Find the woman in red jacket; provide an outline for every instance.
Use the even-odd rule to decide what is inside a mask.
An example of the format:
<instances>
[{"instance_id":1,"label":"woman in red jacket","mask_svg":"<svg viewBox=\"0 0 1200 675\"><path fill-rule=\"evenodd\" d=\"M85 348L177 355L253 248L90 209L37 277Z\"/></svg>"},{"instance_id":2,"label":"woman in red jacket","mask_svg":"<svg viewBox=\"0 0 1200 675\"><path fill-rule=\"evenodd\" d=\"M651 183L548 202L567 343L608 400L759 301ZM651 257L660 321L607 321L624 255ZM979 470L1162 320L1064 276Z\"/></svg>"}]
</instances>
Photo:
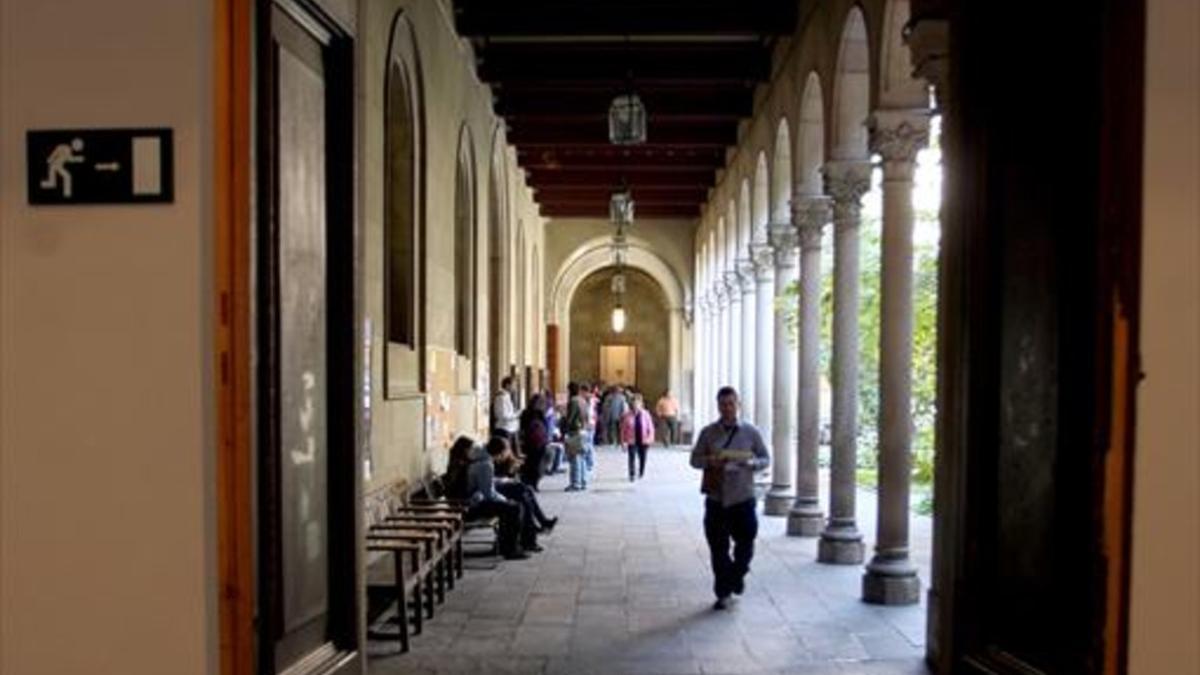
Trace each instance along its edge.
<instances>
[{"instance_id":1,"label":"woman in red jacket","mask_svg":"<svg viewBox=\"0 0 1200 675\"><path fill-rule=\"evenodd\" d=\"M620 433L622 444L626 446L628 454L629 477L631 482L644 475L647 451L648 447L654 442L654 424L649 411L645 409L643 397L639 394L634 394L632 406L621 418ZM638 470L635 476L635 457L638 461Z\"/></svg>"}]
</instances>

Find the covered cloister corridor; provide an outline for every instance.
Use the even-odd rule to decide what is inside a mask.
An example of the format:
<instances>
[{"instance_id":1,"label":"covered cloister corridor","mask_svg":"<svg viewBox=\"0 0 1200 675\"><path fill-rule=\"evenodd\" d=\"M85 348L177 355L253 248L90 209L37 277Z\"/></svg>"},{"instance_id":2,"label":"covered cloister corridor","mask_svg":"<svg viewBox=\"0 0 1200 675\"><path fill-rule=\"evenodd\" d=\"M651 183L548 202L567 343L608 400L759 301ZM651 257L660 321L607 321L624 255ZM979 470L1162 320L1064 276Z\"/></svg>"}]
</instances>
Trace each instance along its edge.
<instances>
[{"instance_id":1,"label":"covered cloister corridor","mask_svg":"<svg viewBox=\"0 0 1200 675\"><path fill-rule=\"evenodd\" d=\"M541 541L546 550L524 561L469 560L467 574L408 654L394 655L395 643L373 645L372 671L386 675L460 675L480 673L579 675L744 675L773 673L803 675L924 675L925 605L890 607L862 603L859 598L862 568L816 563L817 540L787 537L785 518L762 517L747 592L725 613L711 610L711 577L701 521L703 512L698 472L687 465L688 447L651 449L645 478L633 484L626 478L625 454L609 446L598 449L597 482L588 492L565 493L562 475L544 480L540 497L546 509L561 518L553 533ZM930 519L913 516L913 556L924 578L928 576ZM860 491L860 523L873 528L874 494Z\"/></svg>"},{"instance_id":2,"label":"covered cloister corridor","mask_svg":"<svg viewBox=\"0 0 1200 675\"><path fill-rule=\"evenodd\" d=\"M405 675L409 673L943 675L1197 675L1200 670L1200 14L1197 0L1108 0L1030 3L986 0L0 0L0 675ZM590 487L546 477L539 498L560 523L523 517L557 427L578 471L591 429L567 404L582 381L615 402L621 388L640 393L656 420L597 405L598 476ZM645 481L628 481L624 456L604 440L670 422L682 432L674 449L651 448ZM457 541L491 537L505 559L474 555L457 567ZM685 451L703 436L708 496ZM760 530L749 577L740 573L754 513ZM702 513L707 520L720 581L711 585ZM744 543L739 561L719 557L726 534Z\"/></svg>"}]
</instances>

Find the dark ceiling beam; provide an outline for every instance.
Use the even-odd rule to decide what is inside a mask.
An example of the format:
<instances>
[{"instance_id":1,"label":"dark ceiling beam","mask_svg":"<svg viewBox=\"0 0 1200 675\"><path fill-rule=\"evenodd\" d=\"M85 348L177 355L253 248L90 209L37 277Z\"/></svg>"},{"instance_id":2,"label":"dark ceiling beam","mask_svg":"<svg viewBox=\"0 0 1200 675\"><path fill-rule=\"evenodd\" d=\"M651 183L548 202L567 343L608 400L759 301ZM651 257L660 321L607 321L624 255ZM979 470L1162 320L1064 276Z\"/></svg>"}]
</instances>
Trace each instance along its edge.
<instances>
[{"instance_id":1,"label":"dark ceiling beam","mask_svg":"<svg viewBox=\"0 0 1200 675\"><path fill-rule=\"evenodd\" d=\"M520 146L517 157L518 163L525 169L541 168L546 169L603 169L620 170L632 167L655 170L671 170L684 168L712 169L723 168L725 161L724 149L703 148L685 149L668 146L658 146L656 151L632 151L629 155L615 153L593 146Z\"/></svg>"},{"instance_id":2,"label":"dark ceiling beam","mask_svg":"<svg viewBox=\"0 0 1200 675\"><path fill-rule=\"evenodd\" d=\"M661 35L665 36L686 35L707 36L778 35L790 34L795 27L797 3L793 0L753 0L741 2L634 0L581 1L573 0L457 0L455 4L457 31L466 37L507 36Z\"/></svg>"},{"instance_id":3,"label":"dark ceiling beam","mask_svg":"<svg viewBox=\"0 0 1200 675\"><path fill-rule=\"evenodd\" d=\"M664 205L657 206L635 207L635 215L634 228L640 220L651 218L694 218L700 216L700 205ZM539 206L541 215L545 217L577 217L608 218L608 211L606 205L602 207L583 205L548 205L544 204Z\"/></svg>"},{"instance_id":4,"label":"dark ceiling beam","mask_svg":"<svg viewBox=\"0 0 1200 675\"><path fill-rule=\"evenodd\" d=\"M770 54L758 45L687 46L682 44L666 46L638 44L627 49L619 45L615 47L561 44L541 44L534 46L489 46L480 53L479 77L484 81L509 83L545 80L558 81L599 80L621 83L632 79L633 86L642 81L689 81L693 80L737 82L766 80L770 72Z\"/></svg>"},{"instance_id":5,"label":"dark ceiling beam","mask_svg":"<svg viewBox=\"0 0 1200 675\"><path fill-rule=\"evenodd\" d=\"M693 187L636 185L630 188L636 203L703 203L707 198L707 188ZM615 188L604 186L551 186L536 189L534 199L540 203L557 202L591 202L607 204Z\"/></svg>"},{"instance_id":6,"label":"dark ceiling beam","mask_svg":"<svg viewBox=\"0 0 1200 675\"><path fill-rule=\"evenodd\" d=\"M553 186L589 186L614 188L622 183L623 178L629 186L636 188L640 186L664 186L702 188L706 189L712 187L715 181L715 172L711 170L665 171L647 171L638 169L624 170L552 170L534 169L527 171L527 183L536 190Z\"/></svg>"},{"instance_id":7,"label":"dark ceiling beam","mask_svg":"<svg viewBox=\"0 0 1200 675\"><path fill-rule=\"evenodd\" d=\"M538 119L561 116L605 116L614 96L621 92L619 88L612 91L586 90L576 91L567 96L553 89L526 89L507 87L498 93L494 111L499 115L515 119ZM727 90L698 89L650 90L639 87L637 93L645 105L650 118L685 118L695 116L709 116L721 118L736 118L749 117L753 111L753 95L750 90L740 87Z\"/></svg>"},{"instance_id":8,"label":"dark ceiling beam","mask_svg":"<svg viewBox=\"0 0 1200 675\"><path fill-rule=\"evenodd\" d=\"M508 141L515 145L595 145L610 146L607 124L574 124L544 125L514 123L507 135ZM678 146L682 148L721 148L735 144L737 140L737 127L734 123L711 124L680 124L648 125L647 139L657 144Z\"/></svg>"}]
</instances>

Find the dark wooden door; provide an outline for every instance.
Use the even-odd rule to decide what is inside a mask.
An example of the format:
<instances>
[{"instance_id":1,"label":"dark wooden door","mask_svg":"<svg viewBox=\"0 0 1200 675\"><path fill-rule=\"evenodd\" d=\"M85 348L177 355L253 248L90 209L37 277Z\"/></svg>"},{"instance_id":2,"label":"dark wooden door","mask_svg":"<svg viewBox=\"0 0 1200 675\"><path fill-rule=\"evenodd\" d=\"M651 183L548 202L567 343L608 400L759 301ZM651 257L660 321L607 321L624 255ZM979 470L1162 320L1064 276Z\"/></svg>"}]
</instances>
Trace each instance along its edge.
<instances>
[{"instance_id":1,"label":"dark wooden door","mask_svg":"<svg viewBox=\"0 0 1200 675\"><path fill-rule=\"evenodd\" d=\"M940 396L937 532L933 634L940 672L1083 674L1120 671L1125 606L1122 546L1127 542L1128 472L1109 470L1129 457L1132 422L1114 437L1113 412L1130 413L1132 373L1117 370L1135 368L1140 198L1142 3L1105 0L1095 3L1042 5L1036 13L1017 3L945 2L951 29L950 81L945 130L947 197L944 220Z\"/></svg>"},{"instance_id":2,"label":"dark wooden door","mask_svg":"<svg viewBox=\"0 0 1200 675\"><path fill-rule=\"evenodd\" d=\"M264 44L260 107L262 198L260 257L260 497L260 672L338 672L357 667L354 554L354 463L353 411L346 403L353 366L352 338L344 308L353 304L348 275L347 239L351 230L347 216L349 163L344 156L343 121L349 118L349 92L337 82L348 52L348 42L316 7L286 1L264 5Z\"/></svg>"}]
</instances>

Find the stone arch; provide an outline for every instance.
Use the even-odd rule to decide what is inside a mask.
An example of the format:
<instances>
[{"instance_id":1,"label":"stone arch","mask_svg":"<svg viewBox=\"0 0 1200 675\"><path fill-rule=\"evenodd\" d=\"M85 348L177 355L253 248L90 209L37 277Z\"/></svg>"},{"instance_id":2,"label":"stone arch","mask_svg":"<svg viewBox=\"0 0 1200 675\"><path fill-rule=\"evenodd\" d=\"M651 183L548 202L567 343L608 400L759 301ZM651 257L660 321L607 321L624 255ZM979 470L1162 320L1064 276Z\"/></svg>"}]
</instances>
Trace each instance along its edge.
<instances>
[{"instance_id":1,"label":"stone arch","mask_svg":"<svg viewBox=\"0 0 1200 675\"><path fill-rule=\"evenodd\" d=\"M751 219L752 227L752 242L761 243L765 241L767 236L766 229L770 216L770 178L766 152L761 150L757 158L752 197Z\"/></svg>"},{"instance_id":2,"label":"stone arch","mask_svg":"<svg viewBox=\"0 0 1200 675\"><path fill-rule=\"evenodd\" d=\"M474 306L477 295L477 281L475 269L477 230L475 164L474 142L469 126L464 123L460 129L455 180L454 268L455 290L455 313L454 342L456 352L469 359L474 359L476 347L475 332L476 327Z\"/></svg>"},{"instance_id":3,"label":"stone arch","mask_svg":"<svg viewBox=\"0 0 1200 675\"><path fill-rule=\"evenodd\" d=\"M393 16L384 71L384 162L383 195L384 205L383 278L384 352L383 359L385 395L391 397L402 391L419 391L425 388L424 348L427 332L425 293L426 185L425 111L422 72L415 31L406 13L401 9Z\"/></svg>"},{"instance_id":4,"label":"stone arch","mask_svg":"<svg viewBox=\"0 0 1200 675\"><path fill-rule=\"evenodd\" d=\"M582 244L566 259L556 272L551 290L548 321L559 325L558 336L557 372L567 374L569 365L570 325L569 314L572 299L581 282L593 273L612 265L611 237L597 237ZM666 297L669 314L670 363L668 382L673 391L682 391L683 349L686 328L684 322L685 309L691 306L691 292L674 269L655 252L652 246L639 238L630 237L625 262L626 266L645 272L661 286ZM566 376L560 378L560 386L565 386ZM685 415L690 419L690 408Z\"/></svg>"},{"instance_id":5,"label":"stone arch","mask_svg":"<svg viewBox=\"0 0 1200 675\"><path fill-rule=\"evenodd\" d=\"M831 123L832 132L830 157L834 159L860 159L867 156L868 133L866 123L869 112L871 90L870 83L870 53L866 22L862 11L857 5L847 12L839 42L833 88Z\"/></svg>"},{"instance_id":6,"label":"stone arch","mask_svg":"<svg viewBox=\"0 0 1200 675\"><path fill-rule=\"evenodd\" d=\"M824 141L825 135L821 84L816 72L810 72L805 83L801 103L800 122L796 140L797 146L795 169L797 192L804 194L821 194L823 190L820 170L824 162Z\"/></svg>"},{"instance_id":7,"label":"stone arch","mask_svg":"<svg viewBox=\"0 0 1200 675\"><path fill-rule=\"evenodd\" d=\"M879 88L878 100L881 108L921 108L927 106L929 97L926 85L914 76L910 50L904 41L904 30L910 18L910 0L888 0L884 9L882 32L880 43Z\"/></svg>"},{"instance_id":8,"label":"stone arch","mask_svg":"<svg viewBox=\"0 0 1200 675\"><path fill-rule=\"evenodd\" d=\"M724 261L723 268L731 272L735 266L737 247L737 235L738 213L736 201L736 197L731 197L727 203L725 222Z\"/></svg>"},{"instance_id":9,"label":"stone arch","mask_svg":"<svg viewBox=\"0 0 1200 675\"><path fill-rule=\"evenodd\" d=\"M738 198L738 233L734 255L735 265L737 259L747 255L752 229L752 212L750 180L747 176L741 180Z\"/></svg>"},{"instance_id":10,"label":"stone arch","mask_svg":"<svg viewBox=\"0 0 1200 675\"><path fill-rule=\"evenodd\" d=\"M790 203L793 186L792 179L792 152L788 119L784 116L778 123L774 148L773 167L771 174L771 218L773 223L790 223Z\"/></svg>"},{"instance_id":11,"label":"stone arch","mask_svg":"<svg viewBox=\"0 0 1200 675\"><path fill-rule=\"evenodd\" d=\"M488 196L488 313L487 317L488 333L488 382L481 383L480 390L485 392L496 386L505 373L511 347L508 338L508 329L511 314L508 302L511 267L508 252L509 232L506 157L502 126L497 125L493 133L489 171Z\"/></svg>"}]
</instances>

